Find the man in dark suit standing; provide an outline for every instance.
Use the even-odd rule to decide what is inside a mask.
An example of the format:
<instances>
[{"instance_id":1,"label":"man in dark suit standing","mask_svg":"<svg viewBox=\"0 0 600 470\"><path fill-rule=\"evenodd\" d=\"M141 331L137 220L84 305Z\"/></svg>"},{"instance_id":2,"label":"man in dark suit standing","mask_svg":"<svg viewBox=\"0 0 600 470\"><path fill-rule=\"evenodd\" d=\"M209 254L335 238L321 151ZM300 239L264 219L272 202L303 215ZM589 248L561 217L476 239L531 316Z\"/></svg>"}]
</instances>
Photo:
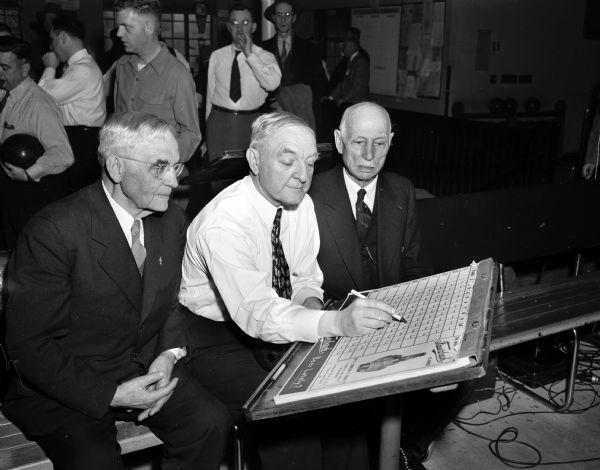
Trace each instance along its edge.
<instances>
[{"instance_id":1,"label":"man in dark suit standing","mask_svg":"<svg viewBox=\"0 0 600 470\"><path fill-rule=\"evenodd\" d=\"M260 44L262 48L274 54L277 59L282 72L281 84L277 94L277 102L282 109L298 115L304 119L318 133L321 126L320 98L325 95L327 80L321 61L321 54L317 47L308 40L300 37L293 32L293 28L298 12L298 5L292 0L277 0L266 9L264 13L265 18L274 23L277 34ZM303 105L305 96L304 91L310 89L311 94L312 106L307 109ZM306 114L311 111L312 117ZM306 87L297 86L300 84Z\"/></svg>"},{"instance_id":2,"label":"man in dark suit standing","mask_svg":"<svg viewBox=\"0 0 600 470\"><path fill-rule=\"evenodd\" d=\"M57 469L124 469L116 439L115 420L142 421L165 443L163 469L217 469L220 463L229 418L224 406L201 388L178 360L186 355L184 333L176 307L187 222L182 210L168 201L182 168L174 132L167 123L146 113L133 112L113 115L100 131L101 180L35 214L21 234L7 272L10 279L7 313L7 346L14 373L3 407L4 414L42 447Z\"/></svg>"},{"instance_id":3,"label":"man in dark suit standing","mask_svg":"<svg viewBox=\"0 0 600 470\"><path fill-rule=\"evenodd\" d=\"M402 176L381 171L386 159L393 135L389 116L384 108L374 103L362 102L349 107L344 113L339 127L334 133L336 148L342 155L344 165L315 175L309 194L314 201L320 236L319 264L324 274L325 297L336 299L345 297L350 289L363 290L389 285L427 275L431 272L421 259L419 233L415 211L415 189L411 182Z\"/></svg>"}]
</instances>

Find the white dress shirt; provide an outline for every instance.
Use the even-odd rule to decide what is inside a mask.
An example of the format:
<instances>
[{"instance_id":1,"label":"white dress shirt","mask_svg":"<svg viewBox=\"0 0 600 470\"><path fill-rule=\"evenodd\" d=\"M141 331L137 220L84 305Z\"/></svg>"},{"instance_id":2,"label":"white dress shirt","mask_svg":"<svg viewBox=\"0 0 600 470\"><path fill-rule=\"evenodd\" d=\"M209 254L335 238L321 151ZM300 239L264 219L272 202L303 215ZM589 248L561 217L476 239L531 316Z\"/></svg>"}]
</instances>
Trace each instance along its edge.
<instances>
[{"instance_id":1,"label":"white dress shirt","mask_svg":"<svg viewBox=\"0 0 600 470\"><path fill-rule=\"evenodd\" d=\"M344 180L350 201L351 206L353 213L355 219L356 217L356 204L358 197L357 193L362 188L356 182L351 179L345 167L343 171ZM376 191L378 175L368 185L363 188L366 192L364 199L364 201L373 213Z\"/></svg>"},{"instance_id":2,"label":"white dress shirt","mask_svg":"<svg viewBox=\"0 0 600 470\"><path fill-rule=\"evenodd\" d=\"M106 107L102 73L99 67L86 49L80 49L67 60L68 67L61 78L55 79L56 69L46 66L38 85L54 98L61 110L65 126L84 125L82 126L101 127L106 117Z\"/></svg>"},{"instance_id":3,"label":"white dress shirt","mask_svg":"<svg viewBox=\"0 0 600 470\"><path fill-rule=\"evenodd\" d=\"M208 70L206 115L208 119L213 104L231 110L255 110L264 104L269 92L274 90L279 86L281 79L281 72L274 55L254 44L252 46L252 52L247 58L242 51L236 56L240 72L241 97L237 102L233 102L229 96L230 89L231 69L236 50L232 43L213 52L210 57Z\"/></svg>"},{"instance_id":4,"label":"white dress shirt","mask_svg":"<svg viewBox=\"0 0 600 470\"><path fill-rule=\"evenodd\" d=\"M280 298L272 287L272 255L271 232L277 209L258 192L249 175L224 190L208 204L192 222L187 233L187 242L182 265L182 280L179 301L195 314L217 321L232 320L249 335L273 343L300 341L315 342L318 338L318 323L324 311L304 308L301 304L309 297L322 298L322 273L316 260L319 249L318 229L312 201L307 194L296 209L282 211L280 238L289 268L292 291L292 300Z\"/></svg>"}]
</instances>

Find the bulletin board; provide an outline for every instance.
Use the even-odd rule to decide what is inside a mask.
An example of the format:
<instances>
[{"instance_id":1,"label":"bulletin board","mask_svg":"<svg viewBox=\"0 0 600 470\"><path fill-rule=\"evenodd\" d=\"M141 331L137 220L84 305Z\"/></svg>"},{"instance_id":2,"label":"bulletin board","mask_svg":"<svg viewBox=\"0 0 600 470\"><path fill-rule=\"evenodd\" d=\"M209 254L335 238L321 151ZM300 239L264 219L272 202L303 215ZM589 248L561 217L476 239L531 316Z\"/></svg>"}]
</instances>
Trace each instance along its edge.
<instances>
[{"instance_id":1,"label":"bulletin board","mask_svg":"<svg viewBox=\"0 0 600 470\"><path fill-rule=\"evenodd\" d=\"M443 49L444 45L444 30L446 6L445 0L416 0L403 3L393 7L352 9L352 25L357 27L363 32L362 45L371 55L371 93L395 96L399 99L416 98L439 99L441 94Z\"/></svg>"}]
</instances>

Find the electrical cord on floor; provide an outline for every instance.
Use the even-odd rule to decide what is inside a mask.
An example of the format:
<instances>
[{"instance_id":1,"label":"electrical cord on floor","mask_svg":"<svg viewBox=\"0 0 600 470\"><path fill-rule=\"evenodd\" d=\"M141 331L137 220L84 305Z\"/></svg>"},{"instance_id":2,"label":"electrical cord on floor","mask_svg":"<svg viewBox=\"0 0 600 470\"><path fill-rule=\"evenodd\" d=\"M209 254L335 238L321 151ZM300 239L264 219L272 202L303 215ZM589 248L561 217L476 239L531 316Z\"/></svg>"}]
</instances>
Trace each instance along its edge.
<instances>
[{"instance_id":1,"label":"electrical cord on floor","mask_svg":"<svg viewBox=\"0 0 600 470\"><path fill-rule=\"evenodd\" d=\"M466 428L468 427L486 426L497 421L520 415L556 414L556 411L531 411L509 412L512 403L518 391L506 383L506 375L498 371L499 376L503 382L495 388L494 395L498 404L497 411L480 411L469 417L457 417L452 421L456 426L465 432L488 442L488 447L491 453L506 466L520 469L541 466L580 463L585 462L600 461L600 457L560 461L544 462L541 452L534 446L528 443L518 440L518 428L511 426L503 429L496 438L490 438ZM587 392L590 396L590 402L585 406L575 409L570 409L560 414L580 414L600 405L600 351L597 345L581 342L575 386L574 392ZM503 455L502 448L509 446L520 445L533 453L531 460L525 461L509 458ZM564 394L564 390L554 390L565 380L561 380L539 388L545 389L549 400L556 404L558 396ZM475 419L485 416L494 416L494 418L476 422Z\"/></svg>"}]
</instances>

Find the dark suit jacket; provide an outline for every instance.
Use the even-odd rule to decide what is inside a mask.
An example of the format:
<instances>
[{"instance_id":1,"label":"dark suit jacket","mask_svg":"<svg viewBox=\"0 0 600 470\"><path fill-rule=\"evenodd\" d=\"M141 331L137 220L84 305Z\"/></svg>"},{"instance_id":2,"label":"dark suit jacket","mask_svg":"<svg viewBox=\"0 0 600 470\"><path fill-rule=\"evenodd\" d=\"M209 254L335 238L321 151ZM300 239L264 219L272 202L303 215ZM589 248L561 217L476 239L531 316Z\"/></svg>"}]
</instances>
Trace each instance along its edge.
<instances>
[{"instance_id":1,"label":"dark suit jacket","mask_svg":"<svg viewBox=\"0 0 600 470\"><path fill-rule=\"evenodd\" d=\"M41 415L40 410L57 410L57 403L95 418L103 416L108 410L118 384L145 373L151 362L164 350L185 344L176 307L187 221L181 209L171 204L166 212L150 215L143 219L146 257L142 282L130 248L99 181L67 198L48 206L31 219L21 235L8 269L9 297L7 308L7 343L9 356L21 380L13 380L4 405L10 415L16 413L25 432L44 432L51 424L51 412Z\"/></svg>"},{"instance_id":2,"label":"dark suit jacket","mask_svg":"<svg viewBox=\"0 0 600 470\"><path fill-rule=\"evenodd\" d=\"M308 85L311 89L312 93L313 111L318 129L320 125L320 99L324 96L327 84L327 79L321 61L321 55L317 47L307 40L293 34L291 51L288 54L285 62L282 66L277 43L277 34L271 38L258 44L264 49L274 54L282 70L281 87L301 83Z\"/></svg>"},{"instance_id":3,"label":"dark suit jacket","mask_svg":"<svg viewBox=\"0 0 600 470\"><path fill-rule=\"evenodd\" d=\"M334 89L331 94L332 98L343 103L353 104L368 100L369 96L369 89L370 67L369 61L359 52L346 66L345 74L342 80Z\"/></svg>"},{"instance_id":4,"label":"dark suit jacket","mask_svg":"<svg viewBox=\"0 0 600 470\"><path fill-rule=\"evenodd\" d=\"M356 226L344 180L341 165L325 172L315 175L309 192L313 200L319 229L320 245L318 261L324 275L323 287L327 298L339 299L344 298L351 289L365 290ZM379 282L382 287L428 275L432 272L421 259L419 233L415 210L415 190L411 182L404 177L391 173L381 172L378 179L375 203L378 223L377 240L377 263Z\"/></svg>"}]
</instances>

